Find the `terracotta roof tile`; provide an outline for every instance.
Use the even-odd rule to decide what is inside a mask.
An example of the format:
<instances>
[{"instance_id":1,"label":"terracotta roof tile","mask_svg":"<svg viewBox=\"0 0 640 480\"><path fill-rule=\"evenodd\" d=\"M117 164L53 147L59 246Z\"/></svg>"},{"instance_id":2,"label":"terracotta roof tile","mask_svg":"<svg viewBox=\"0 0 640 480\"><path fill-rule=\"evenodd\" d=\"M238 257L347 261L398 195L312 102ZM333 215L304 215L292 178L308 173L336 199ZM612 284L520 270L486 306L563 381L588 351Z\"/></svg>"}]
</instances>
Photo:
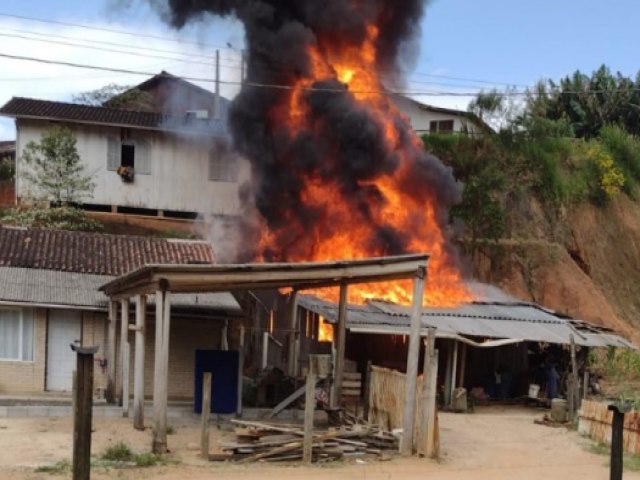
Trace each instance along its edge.
<instances>
[{"instance_id":1,"label":"terracotta roof tile","mask_svg":"<svg viewBox=\"0 0 640 480\"><path fill-rule=\"evenodd\" d=\"M27 98L19 97L14 97L0 108L0 115L19 118L30 118L62 120L80 123L99 124L119 126L168 131L186 131L190 133L219 134L224 132L224 125L215 119L207 120L201 120L192 118L166 115L155 113L76 104Z\"/></svg>"},{"instance_id":2,"label":"terracotta roof tile","mask_svg":"<svg viewBox=\"0 0 640 480\"><path fill-rule=\"evenodd\" d=\"M214 254L211 246L208 242L158 239L143 237L49 230L30 230L6 227L0 227L0 267L31 268L101 275L119 276L148 264L163 264L214 263Z\"/></svg>"}]
</instances>

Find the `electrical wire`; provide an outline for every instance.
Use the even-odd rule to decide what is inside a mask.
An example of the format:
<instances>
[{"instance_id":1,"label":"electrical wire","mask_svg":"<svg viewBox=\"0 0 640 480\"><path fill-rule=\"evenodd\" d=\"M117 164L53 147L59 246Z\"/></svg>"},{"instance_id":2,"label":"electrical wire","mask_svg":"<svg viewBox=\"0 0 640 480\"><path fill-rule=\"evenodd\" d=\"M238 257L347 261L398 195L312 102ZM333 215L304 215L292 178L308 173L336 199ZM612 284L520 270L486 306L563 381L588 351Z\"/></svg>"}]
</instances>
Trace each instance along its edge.
<instances>
[{"instance_id":1,"label":"electrical wire","mask_svg":"<svg viewBox=\"0 0 640 480\"><path fill-rule=\"evenodd\" d=\"M427 91L395 90L391 89L385 90L347 90L343 88L311 87L303 87L288 85L263 83L247 81L243 82L238 81L220 80L219 83L223 85L230 85L279 90L296 90L331 93L341 93L349 92L355 94L372 94L418 96L443 97L476 97L479 92L441 91ZM25 56L0 53L0 58L15 60L26 61L77 68L126 74L148 76L156 76L156 73L128 69L108 67ZM640 87L623 90L598 90L562 91L557 93L562 95L590 93L595 94L617 92L640 91ZM505 97L512 97L538 95L535 91L508 90L499 94ZM203 77L192 77L186 76L181 78L190 81L208 83L217 83L215 79Z\"/></svg>"},{"instance_id":2,"label":"electrical wire","mask_svg":"<svg viewBox=\"0 0 640 480\"><path fill-rule=\"evenodd\" d=\"M210 44L188 41L153 35L141 34L137 32L122 30L105 28L60 21L48 20L25 16L9 14L0 12L0 17L5 17L44 23L89 29L125 35L136 36L180 43L185 44L195 45L201 48L205 46L217 49L228 50L237 53L242 52L242 49L230 47L222 47ZM491 86L496 86L500 85L504 86L526 88L526 86L508 82L498 82L487 80L436 74L430 74L422 72L413 72L409 74L399 71L391 69L381 69L379 73L386 73L408 77L416 76L428 78L437 78L456 81L476 83ZM81 40L71 37L52 34L45 34L37 32L30 32L22 30L10 29L17 33L32 33L37 35L48 36L55 38L61 38L69 40ZM153 51L160 53L168 53L181 55L180 52L145 47L140 50ZM106 45L124 47L131 49L136 48L116 42L94 41L94 43L101 43ZM201 54L192 55L189 56L208 59L213 57ZM282 66L277 71L281 69L283 73L291 72L290 67ZM241 69L242 65L235 64L235 66L225 65L226 68L234 68ZM449 86L459 86L442 83L438 83L438 85ZM413 83L424 83L415 80ZM468 88L464 86L458 85L462 88ZM275 70L277 67L272 67L271 68Z\"/></svg>"}]
</instances>

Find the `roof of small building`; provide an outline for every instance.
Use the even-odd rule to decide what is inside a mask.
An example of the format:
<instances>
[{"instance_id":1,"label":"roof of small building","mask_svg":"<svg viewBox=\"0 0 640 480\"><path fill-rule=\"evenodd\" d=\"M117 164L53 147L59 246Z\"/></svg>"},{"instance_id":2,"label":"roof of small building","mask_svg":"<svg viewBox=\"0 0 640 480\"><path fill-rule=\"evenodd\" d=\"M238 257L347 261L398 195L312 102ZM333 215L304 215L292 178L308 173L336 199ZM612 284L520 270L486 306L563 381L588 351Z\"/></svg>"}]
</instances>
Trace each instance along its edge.
<instances>
[{"instance_id":1,"label":"roof of small building","mask_svg":"<svg viewBox=\"0 0 640 480\"><path fill-rule=\"evenodd\" d=\"M18 118L50 120L60 120L85 124L104 125L175 132L211 134L221 134L225 132L222 122L214 119L208 120L195 119L185 116L172 116L156 113L77 104L20 97L14 97L0 108L0 115Z\"/></svg>"},{"instance_id":2,"label":"roof of small building","mask_svg":"<svg viewBox=\"0 0 640 480\"><path fill-rule=\"evenodd\" d=\"M73 308L106 311L108 304L108 297L97 289L105 282L115 278L110 276L30 268L0 267L0 304L25 305L59 308ZM231 293L224 292L193 295L172 295L172 306L177 309L183 308L213 310L219 313L237 315L242 313L239 305ZM149 297L150 304L154 302L154 296Z\"/></svg>"},{"instance_id":3,"label":"roof of small building","mask_svg":"<svg viewBox=\"0 0 640 480\"><path fill-rule=\"evenodd\" d=\"M439 308L427 307L423 308L422 321L423 332L430 327L436 327L438 336L453 338L469 337L497 339L511 339L562 344L570 344L572 334L577 345L599 347L610 346L633 348L632 344L608 329L568 318L535 304L523 302L475 302L452 308ZM349 305L347 309L347 328L354 332L363 333L381 333L405 335L410 331L410 308L386 302L372 301L364 305ZM338 322L338 305L310 296L299 296L299 305L322 316L332 323Z\"/></svg>"},{"instance_id":4,"label":"roof of small building","mask_svg":"<svg viewBox=\"0 0 640 480\"><path fill-rule=\"evenodd\" d=\"M167 264L213 264L215 260L212 244L204 241L174 240L144 237L55 230L12 228L0 225L0 267L16 267L110 276L120 276L148 264L160 263ZM109 280L103 278L102 284Z\"/></svg>"}]
</instances>

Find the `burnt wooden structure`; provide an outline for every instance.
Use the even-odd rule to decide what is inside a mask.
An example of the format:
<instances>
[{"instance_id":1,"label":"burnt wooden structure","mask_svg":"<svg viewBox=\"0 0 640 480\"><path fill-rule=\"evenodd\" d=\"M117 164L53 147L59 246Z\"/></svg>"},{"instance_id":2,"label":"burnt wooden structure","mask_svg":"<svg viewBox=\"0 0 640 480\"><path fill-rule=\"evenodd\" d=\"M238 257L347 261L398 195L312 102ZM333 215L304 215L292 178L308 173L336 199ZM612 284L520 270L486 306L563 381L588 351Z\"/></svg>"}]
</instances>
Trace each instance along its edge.
<instances>
[{"instance_id":1,"label":"burnt wooden structure","mask_svg":"<svg viewBox=\"0 0 640 480\"><path fill-rule=\"evenodd\" d=\"M294 293L290 297L290 334L296 332L298 313L296 301L297 292L325 287L340 287L341 291L337 332L344 332L338 336L335 374L334 399L339 399L344 366L345 330L347 289L350 284L381 282L408 279L413 279L413 303L411 309L410 331L406 362L407 379L405 387L404 438L413 439L413 428L416 411L415 398L419 359L422 304L429 256L424 254L335 262L287 264L217 265L149 265L107 283L100 288L114 302L129 303L134 297L138 303L144 303L144 296L155 294L156 321L153 404L154 409L153 452L167 453L167 408L168 362L170 345L171 295L181 293L231 292L291 288ZM297 374L296 335L289 335L289 373ZM109 340L110 364L114 363L116 315L112 313L109 330L112 334ZM136 357L134 368L134 384L145 384L140 377L144 371L143 359ZM401 446L402 453L408 456L414 452L413 441L406 441ZM129 329L128 314L123 307L120 321L125 331ZM134 388L134 407L141 404L140 391ZM115 368L109 370L109 385L115 386ZM135 316L140 315L144 308L138 308ZM113 304L110 312L118 311ZM121 382L129 380L122 375ZM109 398L113 398L113 392L109 392ZM141 413L134 412L134 418Z\"/></svg>"}]
</instances>

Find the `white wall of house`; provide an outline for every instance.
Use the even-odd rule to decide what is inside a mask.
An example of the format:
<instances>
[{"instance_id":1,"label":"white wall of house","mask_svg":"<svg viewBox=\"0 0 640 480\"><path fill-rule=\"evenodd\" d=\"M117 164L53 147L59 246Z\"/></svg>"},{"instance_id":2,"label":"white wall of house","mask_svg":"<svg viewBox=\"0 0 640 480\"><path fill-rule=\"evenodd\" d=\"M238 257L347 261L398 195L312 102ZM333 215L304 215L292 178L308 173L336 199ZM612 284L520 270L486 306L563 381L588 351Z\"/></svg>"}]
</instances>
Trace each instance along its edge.
<instances>
[{"instance_id":1,"label":"white wall of house","mask_svg":"<svg viewBox=\"0 0 640 480\"><path fill-rule=\"evenodd\" d=\"M130 139L146 141L149 151L149 175L136 172L134 183L125 183L116 172L108 168L108 148L109 138L121 140L121 128L107 126L74 124L69 126L76 135L78 152L86 167L86 172L92 175L96 185L92 199L86 199L85 203L105 205L115 205L136 208L191 212L219 215L238 215L240 206L238 195L239 185L250 176L247 163L239 161L237 181L209 181L211 139L204 136L181 136L162 132L128 129ZM29 187L20 176L22 151L30 141L39 141L43 133L55 124L49 121L20 119L18 125L17 197L23 199L29 196Z\"/></svg>"},{"instance_id":2,"label":"white wall of house","mask_svg":"<svg viewBox=\"0 0 640 480\"><path fill-rule=\"evenodd\" d=\"M393 100L399 110L409 118L412 128L419 133L429 133L432 121L442 121L453 120L454 124L453 132L461 132L465 127L471 132L477 132L478 128L466 118L462 113L454 114L437 112L430 110L425 106L420 106L417 102L410 99L398 96L394 96Z\"/></svg>"}]
</instances>

